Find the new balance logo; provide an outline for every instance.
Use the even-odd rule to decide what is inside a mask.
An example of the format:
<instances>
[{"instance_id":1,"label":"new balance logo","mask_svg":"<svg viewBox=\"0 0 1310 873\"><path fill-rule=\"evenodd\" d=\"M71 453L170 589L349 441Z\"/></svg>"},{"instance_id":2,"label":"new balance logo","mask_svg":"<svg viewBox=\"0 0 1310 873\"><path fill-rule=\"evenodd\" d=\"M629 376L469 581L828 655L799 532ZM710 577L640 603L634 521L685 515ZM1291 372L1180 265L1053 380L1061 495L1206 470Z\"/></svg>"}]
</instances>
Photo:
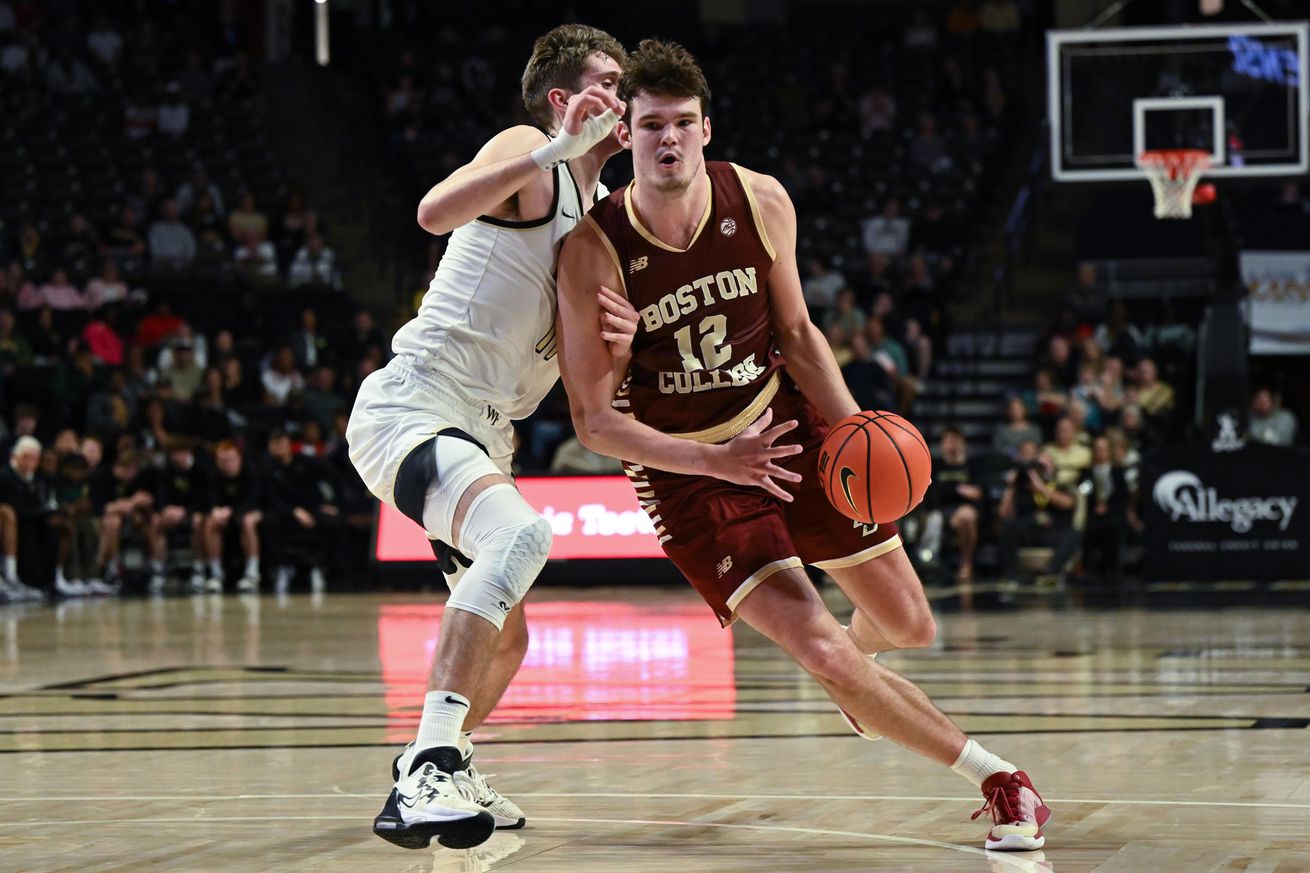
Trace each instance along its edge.
<instances>
[{"instance_id":1,"label":"new balance logo","mask_svg":"<svg viewBox=\"0 0 1310 873\"><path fill-rule=\"evenodd\" d=\"M642 256L630 261L629 266L629 272L634 273L646 269L649 261L648 256Z\"/></svg>"},{"instance_id":2,"label":"new balance logo","mask_svg":"<svg viewBox=\"0 0 1310 873\"><path fill-rule=\"evenodd\" d=\"M716 566L716 570L718 578L721 578L732 569L733 564L731 556L728 556L721 560Z\"/></svg>"}]
</instances>

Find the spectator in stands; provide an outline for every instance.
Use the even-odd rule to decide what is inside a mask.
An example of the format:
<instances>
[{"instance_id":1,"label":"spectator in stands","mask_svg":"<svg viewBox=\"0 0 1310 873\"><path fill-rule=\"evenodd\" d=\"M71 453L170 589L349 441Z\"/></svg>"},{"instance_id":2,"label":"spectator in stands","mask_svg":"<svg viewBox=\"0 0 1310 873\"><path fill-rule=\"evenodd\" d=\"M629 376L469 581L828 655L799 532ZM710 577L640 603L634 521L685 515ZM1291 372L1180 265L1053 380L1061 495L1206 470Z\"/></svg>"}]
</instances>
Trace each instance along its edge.
<instances>
[{"instance_id":1,"label":"spectator in stands","mask_svg":"<svg viewBox=\"0 0 1310 873\"><path fill-rule=\"evenodd\" d=\"M1066 415L1057 422L1054 441L1045 447L1043 454L1051 459L1055 474L1055 480L1058 485L1071 489L1077 482L1081 472L1091 464L1091 450L1077 439L1081 429L1072 415Z\"/></svg>"},{"instance_id":2,"label":"spectator in stands","mask_svg":"<svg viewBox=\"0 0 1310 873\"><path fill-rule=\"evenodd\" d=\"M144 86L138 85L126 98L123 111L123 132L128 139L135 141L149 139L155 132L158 125L158 108L144 91Z\"/></svg>"},{"instance_id":3,"label":"spectator in stands","mask_svg":"<svg viewBox=\"0 0 1310 873\"><path fill-rule=\"evenodd\" d=\"M66 48L56 49L45 65L44 70L47 88L51 94L71 95L85 94L99 89L99 83L89 68Z\"/></svg>"},{"instance_id":4,"label":"spectator in stands","mask_svg":"<svg viewBox=\"0 0 1310 873\"><path fill-rule=\"evenodd\" d=\"M909 412L918 389L917 381L910 372L909 359L903 346L895 339L888 335L882 318L869 318L865 333L868 343L869 350L874 360L882 364L894 382L897 400L897 409Z\"/></svg>"},{"instance_id":5,"label":"spectator in stands","mask_svg":"<svg viewBox=\"0 0 1310 873\"><path fill-rule=\"evenodd\" d=\"M193 105L202 106L209 102L213 89L213 80L199 52L192 50L187 53L183 68L177 74L176 81L180 98Z\"/></svg>"},{"instance_id":6,"label":"spectator in stands","mask_svg":"<svg viewBox=\"0 0 1310 873\"><path fill-rule=\"evenodd\" d=\"M234 260L241 273L251 282L268 285L279 279L276 251L272 243L266 240L258 230L249 230L234 252Z\"/></svg>"},{"instance_id":7,"label":"spectator in stands","mask_svg":"<svg viewBox=\"0 0 1310 873\"><path fill-rule=\"evenodd\" d=\"M861 122L860 133L866 140L876 134L893 130L895 126L897 114L897 106L893 97L880 87L874 86L860 99L859 108Z\"/></svg>"},{"instance_id":8,"label":"spectator in stands","mask_svg":"<svg viewBox=\"0 0 1310 873\"><path fill-rule=\"evenodd\" d=\"M202 251L225 251L225 223L213 199L208 193L202 192L197 198L187 218L188 223L193 231Z\"/></svg>"},{"instance_id":9,"label":"spectator in stands","mask_svg":"<svg viewBox=\"0 0 1310 873\"><path fill-rule=\"evenodd\" d=\"M1070 393L1072 415L1072 404L1076 402L1081 404L1082 412L1075 416L1075 420L1084 426L1097 431L1102 425L1102 411L1099 401L1102 387L1099 375L1091 365L1080 367L1079 381Z\"/></svg>"},{"instance_id":10,"label":"spectator in stands","mask_svg":"<svg viewBox=\"0 0 1310 873\"><path fill-rule=\"evenodd\" d=\"M999 122L1004 119L1008 98L998 72L993 68L988 68L983 71L982 102L993 122Z\"/></svg>"},{"instance_id":11,"label":"spectator in stands","mask_svg":"<svg viewBox=\"0 0 1310 873\"><path fill-rule=\"evenodd\" d=\"M242 193L238 208L229 215L227 224L229 236L235 240L244 239L249 230L259 231L266 239L268 232L268 221L265 215L257 207L254 194L247 188Z\"/></svg>"},{"instance_id":12,"label":"spectator in stands","mask_svg":"<svg viewBox=\"0 0 1310 873\"><path fill-rule=\"evenodd\" d=\"M5 309L0 311L0 374L6 379L13 374L15 368L31 365L33 356L32 349L26 338L17 330L15 318L12 311Z\"/></svg>"},{"instance_id":13,"label":"spectator in stands","mask_svg":"<svg viewBox=\"0 0 1310 873\"><path fill-rule=\"evenodd\" d=\"M264 515L267 534L264 540L276 544L278 553L272 557L276 566L275 589L278 594L285 594L289 589L294 572L285 548L290 540L308 541L310 545L311 589L317 593L326 590L326 581L322 567L322 557L331 552L332 533L338 527L340 513L336 505L324 501L323 477L318 464L311 459L293 455L290 437L285 430L274 430L269 436L267 445L271 463L264 480Z\"/></svg>"},{"instance_id":14,"label":"spectator in stands","mask_svg":"<svg viewBox=\"0 0 1310 873\"><path fill-rule=\"evenodd\" d=\"M38 310L35 324L30 325L24 330L33 352L33 365L43 366L57 363L66 351L63 335L55 325L53 309L46 306Z\"/></svg>"},{"instance_id":15,"label":"spectator in stands","mask_svg":"<svg viewBox=\"0 0 1310 873\"><path fill-rule=\"evenodd\" d=\"M148 241L152 265L156 270L166 272L176 272L189 269L196 257L196 238L190 228L180 220L180 212L176 200L166 199L162 205L162 213L159 219L150 227Z\"/></svg>"},{"instance_id":16,"label":"spectator in stands","mask_svg":"<svg viewBox=\"0 0 1310 873\"><path fill-rule=\"evenodd\" d=\"M896 383L884 364L875 359L865 335L857 333L849 339L849 349L845 356L848 360L841 364L841 371L845 382L853 397L863 410L892 410L896 408L895 391Z\"/></svg>"},{"instance_id":17,"label":"spectator in stands","mask_svg":"<svg viewBox=\"0 0 1310 873\"><path fill-rule=\"evenodd\" d=\"M104 386L98 391L92 394L88 402L84 426L89 433L99 435L108 439L120 433L126 432L136 416L138 408L138 399L127 391L125 376L121 369L111 371Z\"/></svg>"},{"instance_id":18,"label":"spectator in stands","mask_svg":"<svg viewBox=\"0 0 1310 873\"><path fill-rule=\"evenodd\" d=\"M100 273L89 282L84 296L87 308L93 310L109 304L125 300L128 293L127 285L121 278L117 263L111 259L105 259L101 264Z\"/></svg>"},{"instance_id":19,"label":"spectator in stands","mask_svg":"<svg viewBox=\"0 0 1310 873\"><path fill-rule=\"evenodd\" d=\"M847 284L844 276L821 258L814 257L807 260L807 277L803 283L803 295L813 321L821 322L828 309L834 305L838 294Z\"/></svg>"},{"instance_id":20,"label":"spectator in stands","mask_svg":"<svg viewBox=\"0 0 1310 873\"><path fill-rule=\"evenodd\" d=\"M371 312L365 309L359 309L353 316L349 330L341 340L335 344L339 350L343 360L353 362L361 360L371 347L384 351L390 348Z\"/></svg>"},{"instance_id":21,"label":"spectator in stands","mask_svg":"<svg viewBox=\"0 0 1310 873\"><path fill-rule=\"evenodd\" d=\"M81 340L89 348L97 366L109 365L115 367L122 366L124 350L124 341L118 331L118 310L113 307L107 307L101 313L92 315L82 331Z\"/></svg>"},{"instance_id":22,"label":"spectator in stands","mask_svg":"<svg viewBox=\"0 0 1310 873\"><path fill-rule=\"evenodd\" d=\"M293 189L288 193L278 225L278 244L292 251L297 250L304 240L307 224L311 222L313 213L305 204L303 197L299 191Z\"/></svg>"},{"instance_id":23,"label":"spectator in stands","mask_svg":"<svg viewBox=\"0 0 1310 873\"><path fill-rule=\"evenodd\" d=\"M223 558L225 541L229 541L228 532L237 530L239 543L244 562L244 571L237 584L237 590L244 593L257 592L260 584L260 545L259 526L263 518L260 508L262 498L260 477L254 474L245 463L242 451L233 441L222 441L215 448L215 474L212 478L206 520L207 551L209 567L208 591L221 593L224 579Z\"/></svg>"},{"instance_id":24,"label":"spectator in stands","mask_svg":"<svg viewBox=\"0 0 1310 873\"><path fill-rule=\"evenodd\" d=\"M74 596L115 593L115 589L105 586L98 575L97 551L99 544L99 531L90 496L89 478L89 463L80 453L73 452L60 457L57 478L53 488L59 512L63 517L67 526L67 535L60 545L60 554L56 567L55 588L62 596Z\"/></svg>"},{"instance_id":25,"label":"spectator in stands","mask_svg":"<svg viewBox=\"0 0 1310 873\"><path fill-rule=\"evenodd\" d=\"M1281 446L1290 446L1295 442L1298 426L1295 416L1278 403L1272 390L1265 385L1256 388L1252 396L1250 413L1249 434L1252 440L1270 445Z\"/></svg>"},{"instance_id":26,"label":"spectator in stands","mask_svg":"<svg viewBox=\"0 0 1310 873\"><path fill-rule=\"evenodd\" d=\"M854 359L851 347L852 337L844 330L840 324L834 323L828 326L824 333L839 368L843 368Z\"/></svg>"},{"instance_id":27,"label":"spectator in stands","mask_svg":"<svg viewBox=\"0 0 1310 873\"><path fill-rule=\"evenodd\" d=\"M99 238L81 212L74 212L69 216L68 229L60 250L60 258L64 263L76 265L89 263L99 253Z\"/></svg>"},{"instance_id":28,"label":"spectator in stands","mask_svg":"<svg viewBox=\"0 0 1310 873\"><path fill-rule=\"evenodd\" d=\"M95 61L108 72L114 72L118 66L124 46L123 37L111 26L104 13L98 12L86 40L87 49Z\"/></svg>"},{"instance_id":29,"label":"spectator in stands","mask_svg":"<svg viewBox=\"0 0 1310 873\"><path fill-rule=\"evenodd\" d=\"M145 167L141 172L141 178L138 189L127 194L124 201L125 205L131 206L136 214L147 220L152 220L160 214L161 205L166 196L157 171L152 167Z\"/></svg>"},{"instance_id":30,"label":"spectator in stands","mask_svg":"<svg viewBox=\"0 0 1310 873\"><path fill-rule=\"evenodd\" d=\"M174 139L179 139L185 135L189 127L190 117L190 109L182 95L180 85L175 81L167 84L164 88L163 98L157 112L157 122L158 130L163 134Z\"/></svg>"},{"instance_id":31,"label":"spectator in stands","mask_svg":"<svg viewBox=\"0 0 1310 873\"><path fill-rule=\"evenodd\" d=\"M1041 430L1028 419L1028 409L1022 398L1014 395L1007 402L1004 422L993 434L993 447L1000 454L1010 459L1015 459L1021 444L1029 441L1039 444L1042 440Z\"/></svg>"},{"instance_id":32,"label":"spectator in stands","mask_svg":"<svg viewBox=\"0 0 1310 873\"><path fill-rule=\"evenodd\" d=\"M162 445L168 459L159 474L155 503L156 509L150 534L150 569L149 592L156 595L162 593L166 585L166 565L169 533L179 529L189 530L193 556L190 589L195 594L205 589L204 514L208 497L208 479L205 468L198 462L193 442L185 438L177 437Z\"/></svg>"},{"instance_id":33,"label":"spectator in stands","mask_svg":"<svg viewBox=\"0 0 1310 873\"><path fill-rule=\"evenodd\" d=\"M0 470L0 514L5 532L4 553L4 573L6 588L29 599L39 599L39 594L34 595L31 585L44 587L52 577L57 546L63 530L63 522L56 512L56 504L47 479L38 471L42 461L42 447L40 442L31 436L19 436L10 452L10 463Z\"/></svg>"},{"instance_id":34,"label":"spectator in stands","mask_svg":"<svg viewBox=\"0 0 1310 873\"><path fill-rule=\"evenodd\" d=\"M48 268L48 262L53 254L45 244L43 235L33 222L27 221L20 226L17 236L16 256L25 273L39 275Z\"/></svg>"},{"instance_id":35,"label":"spectator in stands","mask_svg":"<svg viewBox=\"0 0 1310 873\"><path fill-rule=\"evenodd\" d=\"M105 584L115 587L122 586L123 570L120 555L123 535L134 531L145 535L154 528L155 483L153 475L143 472L135 449L120 450L109 469L100 471L90 479L90 495L93 512L99 514L101 529L98 562Z\"/></svg>"},{"instance_id":36,"label":"spectator in stands","mask_svg":"<svg viewBox=\"0 0 1310 873\"><path fill-rule=\"evenodd\" d=\"M863 237L865 253L869 255L880 254L892 257L900 257L905 253L910 235L911 221L901 215L901 204L897 198L892 197L885 203L881 214L867 219L863 223Z\"/></svg>"},{"instance_id":37,"label":"spectator in stands","mask_svg":"<svg viewBox=\"0 0 1310 873\"><path fill-rule=\"evenodd\" d=\"M80 311L87 308L86 301L83 295L69 279L67 271L61 267L54 270L48 281L31 293L20 296L18 303L20 309L28 311L45 307L60 311Z\"/></svg>"},{"instance_id":38,"label":"spectator in stands","mask_svg":"<svg viewBox=\"0 0 1310 873\"><path fill-rule=\"evenodd\" d=\"M934 508L942 514L942 519L953 532L959 552L960 561L956 576L957 583L966 584L973 580L973 561L978 541L984 494L983 484L985 479L983 472L968 456L968 447L963 433L958 427L948 426L943 431L940 460L934 465L933 480L930 489Z\"/></svg>"},{"instance_id":39,"label":"spectator in stands","mask_svg":"<svg viewBox=\"0 0 1310 873\"><path fill-rule=\"evenodd\" d=\"M203 194L208 194L216 213L221 216L225 213L222 195L217 186L211 182L203 165L196 163L193 167L189 179L178 190L175 196L179 210L183 214L189 214L198 203Z\"/></svg>"},{"instance_id":40,"label":"spectator in stands","mask_svg":"<svg viewBox=\"0 0 1310 873\"><path fill-rule=\"evenodd\" d=\"M1175 405L1175 393L1173 387L1159 379L1158 370L1155 362L1151 357L1141 359L1135 369L1136 385L1136 401L1144 413L1158 420L1165 421L1171 416Z\"/></svg>"},{"instance_id":41,"label":"spectator in stands","mask_svg":"<svg viewBox=\"0 0 1310 873\"><path fill-rule=\"evenodd\" d=\"M296 367L303 370L315 368L323 359L327 350L327 341L318 330L317 314L312 307L307 307L302 310L300 324L288 339L292 348Z\"/></svg>"},{"instance_id":42,"label":"spectator in stands","mask_svg":"<svg viewBox=\"0 0 1310 873\"><path fill-rule=\"evenodd\" d=\"M7 306L16 308L18 302L23 296L34 292L34 284L26 277L26 271L21 263L17 260L11 261L5 273L5 298Z\"/></svg>"},{"instance_id":43,"label":"spectator in stands","mask_svg":"<svg viewBox=\"0 0 1310 873\"><path fill-rule=\"evenodd\" d=\"M314 286L326 289L341 290L335 264L335 252L324 244L322 237L318 233L307 234L304 244L297 252L288 270L288 280L291 287Z\"/></svg>"},{"instance_id":44,"label":"spectator in stands","mask_svg":"<svg viewBox=\"0 0 1310 873\"><path fill-rule=\"evenodd\" d=\"M348 410L345 399L336 389L336 372L331 366L317 366L311 372L303 399L305 411L326 431L331 429L337 416Z\"/></svg>"},{"instance_id":45,"label":"spectator in stands","mask_svg":"<svg viewBox=\"0 0 1310 873\"><path fill-rule=\"evenodd\" d=\"M168 386L177 400L183 403L189 403L198 391L204 376L204 370L196 361L191 341L185 337L173 342L171 360L167 366L161 365L158 384Z\"/></svg>"},{"instance_id":46,"label":"spectator in stands","mask_svg":"<svg viewBox=\"0 0 1310 873\"><path fill-rule=\"evenodd\" d=\"M909 374L920 388L927 382L931 372L933 361L933 346L931 338L924 334L919 318L912 317L906 319L904 325L904 344L909 362Z\"/></svg>"},{"instance_id":47,"label":"spectator in stands","mask_svg":"<svg viewBox=\"0 0 1310 873\"><path fill-rule=\"evenodd\" d=\"M1061 335L1055 335L1050 338L1046 355L1039 366L1049 371L1054 380L1053 388L1071 389L1079 380L1078 362L1073 353L1069 339Z\"/></svg>"},{"instance_id":48,"label":"spectator in stands","mask_svg":"<svg viewBox=\"0 0 1310 873\"><path fill-rule=\"evenodd\" d=\"M1059 484L1054 461L1047 455L1038 453L1036 443L1030 441L1020 444L1015 465L1006 475L1006 487L998 508L998 515L1001 520L1000 557L1002 578L1014 579L1018 570L1019 548L1030 546L1039 546L1054 549L1042 575L1049 577L1060 577L1080 545L1080 536L1073 523L1076 500L1071 489Z\"/></svg>"},{"instance_id":49,"label":"spectator in stands","mask_svg":"<svg viewBox=\"0 0 1310 873\"><path fill-rule=\"evenodd\" d=\"M945 141L937 132L936 120L930 112L922 112L918 119L916 137L911 141L907 151L909 158L922 169L935 173L949 170L952 165L949 147Z\"/></svg>"},{"instance_id":50,"label":"spectator in stands","mask_svg":"<svg viewBox=\"0 0 1310 873\"><path fill-rule=\"evenodd\" d=\"M120 210L115 221L111 223L101 235L101 253L107 257L115 259L121 268L129 272L134 271L139 265L147 250L146 240L143 234L140 217L132 207L124 206Z\"/></svg>"},{"instance_id":51,"label":"spectator in stands","mask_svg":"<svg viewBox=\"0 0 1310 873\"><path fill-rule=\"evenodd\" d=\"M1072 312L1076 321L1091 322L1099 320L1103 316L1105 292L1101 287L1095 263L1088 261L1079 262L1074 281L1066 295L1066 301Z\"/></svg>"},{"instance_id":52,"label":"spectator in stands","mask_svg":"<svg viewBox=\"0 0 1310 873\"><path fill-rule=\"evenodd\" d=\"M825 331L832 328L837 328L840 332L844 345L848 343L851 337L863 332L868 321L868 317L864 310L856 305L855 291L846 287L838 295L835 308L829 311L824 323Z\"/></svg>"},{"instance_id":53,"label":"spectator in stands","mask_svg":"<svg viewBox=\"0 0 1310 873\"><path fill-rule=\"evenodd\" d=\"M1117 302L1111 306L1107 320L1098 326L1093 336L1095 343L1105 355L1114 355L1135 366L1144 344L1141 332L1129 322L1126 308L1122 302Z\"/></svg>"},{"instance_id":54,"label":"spectator in stands","mask_svg":"<svg viewBox=\"0 0 1310 873\"><path fill-rule=\"evenodd\" d=\"M1110 439L1104 435L1093 440L1091 464L1082 474L1080 490L1089 496L1083 536L1083 553L1084 567L1102 577L1117 581L1122 568L1122 552L1128 528L1130 491L1125 468L1115 461Z\"/></svg>"},{"instance_id":55,"label":"spectator in stands","mask_svg":"<svg viewBox=\"0 0 1310 873\"><path fill-rule=\"evenodd\" d=\"M266 393L279 405L284 405L292 391L303 391L304 383L302 374L296 369L294 353L290 345L282 344L270 355L261 377L261 382Z\"/></svg>"},{"instance_id":56,"label":"spectator in stands","mask_svg":"<svg viewBox=\"0 0 1310 873\"><path fill-rule=\"evenodd\" d=\"M222 377L219 369L211 367L204 372L201 387L193 399L193 408L196 434L204 444L214 444L235 438L239 432L247 423L243 416L227 404L224 396Z\"/></svg>"}]
</instances>

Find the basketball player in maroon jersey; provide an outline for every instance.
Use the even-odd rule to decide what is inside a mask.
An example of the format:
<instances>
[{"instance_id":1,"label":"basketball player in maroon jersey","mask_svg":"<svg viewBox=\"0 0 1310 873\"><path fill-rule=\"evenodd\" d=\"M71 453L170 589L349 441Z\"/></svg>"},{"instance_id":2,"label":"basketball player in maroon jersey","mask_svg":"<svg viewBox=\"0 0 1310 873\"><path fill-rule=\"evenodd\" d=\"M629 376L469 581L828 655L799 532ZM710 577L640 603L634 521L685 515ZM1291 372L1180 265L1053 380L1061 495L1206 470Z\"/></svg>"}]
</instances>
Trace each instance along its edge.
<instances>
[{"instance_id":1,"label":"basketball player in maroon jersey","mask_svg":"<svg viewBox=\"0 0 1310 873\"><path fill-rule=\"evenodd\" d=\"M822 333L807 318L795 256L796 216L786 192L777 180L725 162L705 162L702 149L710 142L709 90L698 64L682 46L647 39L629 59L618 88L628 110L618 129L620 142L634 153L634 182L599 202L566 241L559 260L561 366L581 442L597 452L621 458L666 552L726 625L738 616L779 645L816 678L859 733L883 736L955 770L981 789L994 821L985 844L990 849L1039 849L1045 843L1042 828L1050 814L1025 773L966 737L915 685L868 657L879 650L927 645L936 633L931 611L893 525L864 527L842 516L826 501L818 480L817 456L828 426L858 410ZM613 391L613 358L594 325L624 295L640 315L627 379L616 397ZM832 616L802 570L803 561L826 570L857 607L849 631Z\"/></svg>"}]
</instances>

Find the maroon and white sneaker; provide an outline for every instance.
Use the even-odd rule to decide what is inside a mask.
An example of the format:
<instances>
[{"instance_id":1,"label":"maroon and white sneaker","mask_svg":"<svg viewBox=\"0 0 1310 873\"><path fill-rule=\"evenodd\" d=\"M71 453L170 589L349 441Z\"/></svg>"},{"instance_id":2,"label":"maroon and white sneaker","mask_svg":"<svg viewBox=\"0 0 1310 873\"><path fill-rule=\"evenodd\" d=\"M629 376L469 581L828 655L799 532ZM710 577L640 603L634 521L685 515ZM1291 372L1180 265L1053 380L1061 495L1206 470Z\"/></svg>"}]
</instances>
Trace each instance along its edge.
<instances>
[{"instance_id":1,"label":"maroon and white sneaker","mask_svg":"<svg viewBox=\"0 0 1310 873\"><path fill-rule=\"evenodd\" d=\"M1051 816L1051 811L1034 788L1028 775L1022 771L1011 773L998 772L989 777L982 786L982 792L986 800L984 806L973 813L971 820L977 819L983 812L991 811L993 824L985 842L985 849L993 850L1029 851L1043 848L1045 841L1043 827Z\"/></svg>"}]
</instances>

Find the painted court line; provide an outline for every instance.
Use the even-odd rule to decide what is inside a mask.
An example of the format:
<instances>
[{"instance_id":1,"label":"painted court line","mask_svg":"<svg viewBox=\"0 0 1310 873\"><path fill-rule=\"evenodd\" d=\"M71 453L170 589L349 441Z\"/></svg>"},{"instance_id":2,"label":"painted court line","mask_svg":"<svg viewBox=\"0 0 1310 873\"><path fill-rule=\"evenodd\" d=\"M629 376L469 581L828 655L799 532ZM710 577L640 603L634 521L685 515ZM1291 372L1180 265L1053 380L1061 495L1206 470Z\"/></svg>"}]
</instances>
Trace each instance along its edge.
<instances>
[{"instance_id":1,"label":"painted court line","mask_svg":"<svg viewBox=\"0 0 1310 873\"><path fill-rule=\"evenodd\" d=\"M765 800L854 801L935 801L967 804L977 802L978 798L970 796L915 795L763 794L655 793L513 792L515 797L561 798ZM132 801L163 801L230 802L248 800L295 800L340 798L353 799L376 799L382 797L382 792L362 793L333 792L329 793L213 795L109 795L81 796L44 794L40 796L0 796L0 803L47 803L51 801L101 802ZM1242 801L1198 801L1159 799L1087 798L1043 798L1049 804L1098 804L1235 808L1310 809L1310 803Z\"/></svg>"}]
</instances>

